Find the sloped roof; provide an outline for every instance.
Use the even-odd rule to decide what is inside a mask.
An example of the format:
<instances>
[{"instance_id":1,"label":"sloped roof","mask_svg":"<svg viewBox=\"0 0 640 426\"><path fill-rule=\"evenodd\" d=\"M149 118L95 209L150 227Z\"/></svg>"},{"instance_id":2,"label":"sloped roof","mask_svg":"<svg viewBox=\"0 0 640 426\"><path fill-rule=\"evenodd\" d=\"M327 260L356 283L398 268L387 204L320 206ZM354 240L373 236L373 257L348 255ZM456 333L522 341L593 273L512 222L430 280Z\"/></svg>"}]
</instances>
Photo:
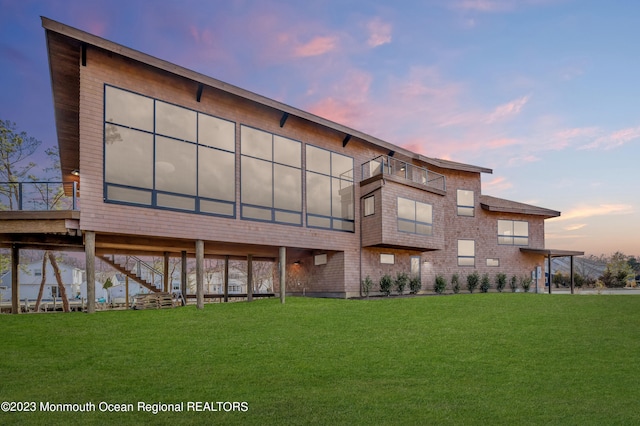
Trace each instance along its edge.
<instances>
[{"instance_id":1,"label":"sloped roof","mask_svg":"<svg viewBox=\"0 0 640 426\"><path fill-rule=\"evenodd\" d=\"M535 215L541 216L548 218L557 217L562 214L558 211L552 210L527 204L504 199L486 195L480 195L480 204L483 209L489 211L494 212L513 213Z\"/></svg>"},{"instance_id":2,"label":"sloped roof","mask_svg":"<svg viewBox=\"0 0 640 426\"><path fill-rule=\"evenodd\" d=\"M423 156L391 143L291 106L174 64L47 18L41 17L42 25L46 32L48 52L60 152L63 179L72 180L71 171L79 166L78 150L79 140L78 131L79 113L79 65L82 50L90 45L192 81L207 87L211 87L271 108L344 134L345 138L356 138L393 153L441 168L478 173L492 173L491 169L483 167Z\"/></svg>"}]
</instances>

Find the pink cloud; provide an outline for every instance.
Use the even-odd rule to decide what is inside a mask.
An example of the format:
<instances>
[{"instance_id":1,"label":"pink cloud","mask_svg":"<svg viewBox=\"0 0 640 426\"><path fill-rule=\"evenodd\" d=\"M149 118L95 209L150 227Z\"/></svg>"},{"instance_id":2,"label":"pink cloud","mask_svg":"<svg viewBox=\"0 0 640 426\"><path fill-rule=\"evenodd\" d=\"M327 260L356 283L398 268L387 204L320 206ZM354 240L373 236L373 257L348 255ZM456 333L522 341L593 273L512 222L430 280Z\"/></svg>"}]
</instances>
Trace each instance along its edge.
<instances>
[{"instance_id":1,"label":"pink cloud","mask_svg":"<svg viewBox=\"0 0 640 426\"><path fill-rule=\"evenodd\" d=\"M306 57L322 55L335 50L338 44L338 37L334 36L318 36L304 44L299 45L294 48L293 55L296 57Z\"/></svg>"},{"instance_id":2,"label":"pink cloud","mask_svg":"<svg viewBox=\"0 0 640 426\"><path fill-rule=\"evenodd\" d=\"M513 9L514 5L514 1L510 0L462 0L455 3L455 8L467 11L492 12L500 12L509 10Z\"/></svg>"},{"instance_id":3,"label":"pink cloud","mask_svg":"<svg viewBox=\"0 0 640 426\"><path fill-rule=\"evenodd\" d=\"M504 191L513 187L513 184L504 177L496 177L482 184L484 189L492 191L495 193Z\"/></svg>"},{"instance_id":4,"label":"pink cloud","mask_svg":"<svg viewBox=\"0 0 640 426\"><path fill-rule=\"evenodd\" d=\"M526 155L514 157L509 159L507 163L509 167L515 167L522 166L523 164L535 162L540 161L540 158L532 154L528 154Z\"/></svg>"},{"instance_id":5,"label":"pink cloud","mask_svg":"<svg viewBox=\"0 0 640 426\"><path fill-rule=\"evenodd\" d=\"M585 145L580 149L597 149L601 148L607 150L613 149L632 141L640 138L640 125L639 127L629 128L619 130L613 132L608 135L600 137L591 143Z\"/></svg>"},{"instance_id":6,"label":"pink cloud","mask_svg":"<svg viewBox=\"0 0 640 426\"><path fill-rule=\"evenodd\" d=\"M392 38L391 34L392 32L392 28L391 24L384 22L379 18L376 18L368 23L367 27L369 32L368 45L371 47L376 47L385 44L390 43Z\"/></svg>"},{"instance_id":7,"label":"pink cloud","mask_svg":"<svg viewBox=\"0 0 640 426\"><path fill-rule=\"evenodd\" d=\"M514 145L518 144L519 142L517 139L513 138L500 138L488 142L486 146L492 149L496 149Z\"/></svg>"},{"instance_id":8,"label":"pink cloud","mask_svg":"<svg viewBox=\"0 0 640 426\"><path fill-rule=\"evenodd\" d=\"M530 98L530 95L526 95L505 104L499 106L495 108L493 112L487 117L487 123L492 123L501 120L506 119L519 114Z\"/></svg>"},{"instance_id":9,"label":"pink cloud","mask_svg":"<svg viewBox=\"0 0 640 426\"><path fill-rule=\"evenodd\" d=\"M626 204L601 204L599 205L585 205L574 208L564 213L559 217L550 219L554 221L563 221L596 216L602 216L626 214L630 214L634 212L633 206Z\"/></svg>"}]
</instances>

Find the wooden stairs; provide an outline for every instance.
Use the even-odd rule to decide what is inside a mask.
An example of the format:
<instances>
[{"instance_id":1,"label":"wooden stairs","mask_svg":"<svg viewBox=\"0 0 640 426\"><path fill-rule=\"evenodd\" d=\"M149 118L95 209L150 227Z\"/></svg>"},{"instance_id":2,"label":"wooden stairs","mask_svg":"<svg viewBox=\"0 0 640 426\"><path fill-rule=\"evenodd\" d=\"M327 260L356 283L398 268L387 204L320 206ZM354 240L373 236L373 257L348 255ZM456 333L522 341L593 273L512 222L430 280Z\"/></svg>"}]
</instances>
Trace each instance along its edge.
<instances>
[{"instance_id":1,"label":"wooden stairs","mask_svg":"<svg viewBox=\"0 0 640 426\"><path fill-rule=\"evenodd\" d=\"M141 261L133 256L129 256L122 258L117 258L114 256L100 255L99 258L130 279L140 284L154 293L159 293L163 290L159 288L153 283L147 280L141 276L139 267L137 267ZM131 262L132 258L134 261L132 266ZM149 268L151 267L145 264L144 265Z\"/></svg>"}]
</instances>

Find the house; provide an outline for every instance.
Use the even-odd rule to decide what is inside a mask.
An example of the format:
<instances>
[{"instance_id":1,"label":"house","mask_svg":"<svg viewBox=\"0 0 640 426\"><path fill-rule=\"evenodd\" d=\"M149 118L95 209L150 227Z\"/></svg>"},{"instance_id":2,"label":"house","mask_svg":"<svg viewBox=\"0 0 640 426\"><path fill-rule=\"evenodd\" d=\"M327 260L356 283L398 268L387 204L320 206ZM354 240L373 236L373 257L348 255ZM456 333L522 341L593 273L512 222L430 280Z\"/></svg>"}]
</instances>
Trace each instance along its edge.
<instances>
[{"instance_id":1,"label":"house","mask_svg":"<svg viewBox=\"0 0 640 426\"><path fill-rule=\"evenodd\" d=\"M560 216L560 212L490 196L482 193L481 176L492 169L424 156L348 127L43 17L42 22L46 34L63 182L74 182L77 191L67 189L68 196L79 196L79 209L54 221L50 214L33 220L49 219L48 242L86 251L89 278L93 255L119 253L166 256L182 258L194 257L201 266L204 257L246 261L249 269L255 259L277 263L279 283L273 286L284 302L285 293L344 298L361 296L361 281L367 276L376 281L383 275L404 272L420 277L424 289L430 289L437 274L503 273L536 278L533 285L544 289L545 258L583 254L544 247L544 219ZM32 241L15 230L1 242L24 248ZM200 266L195 280L199 307L204 293L204 277ZM187 280L184 273L181 286L186 295Z\"/></svg>"}]
</instances>

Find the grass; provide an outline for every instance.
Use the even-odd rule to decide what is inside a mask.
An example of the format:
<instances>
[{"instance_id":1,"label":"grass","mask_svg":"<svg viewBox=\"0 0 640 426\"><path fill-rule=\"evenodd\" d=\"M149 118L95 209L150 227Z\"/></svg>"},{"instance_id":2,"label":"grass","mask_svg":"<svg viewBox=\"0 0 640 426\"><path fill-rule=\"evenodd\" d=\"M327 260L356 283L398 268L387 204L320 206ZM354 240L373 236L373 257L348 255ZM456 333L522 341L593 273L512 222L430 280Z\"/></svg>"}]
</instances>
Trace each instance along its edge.
<instances>
[{"instance_id":1,"label":"grass","mask_svg":"<svg viewBox=\"0 0 640 426\"><path fill-rule=\"evenodd\" d=\"M0 350L0 401L24 401L96 404L96 412L71 414L62 412L0 413L0 424L183 424L547 424L640 424L640 411L637 406L640 383L640 296L577 296L491 293L453 296L373 299L368 301L289 298L284 306L277 300L208 305L201 312L191 307L170 310L0 316L2 343ZM245 401L248 405L248 412L137 412L137 402L157 403ZM98 403L134 403L133 413L99 412Z\"/></svg>"}]
</instances>

